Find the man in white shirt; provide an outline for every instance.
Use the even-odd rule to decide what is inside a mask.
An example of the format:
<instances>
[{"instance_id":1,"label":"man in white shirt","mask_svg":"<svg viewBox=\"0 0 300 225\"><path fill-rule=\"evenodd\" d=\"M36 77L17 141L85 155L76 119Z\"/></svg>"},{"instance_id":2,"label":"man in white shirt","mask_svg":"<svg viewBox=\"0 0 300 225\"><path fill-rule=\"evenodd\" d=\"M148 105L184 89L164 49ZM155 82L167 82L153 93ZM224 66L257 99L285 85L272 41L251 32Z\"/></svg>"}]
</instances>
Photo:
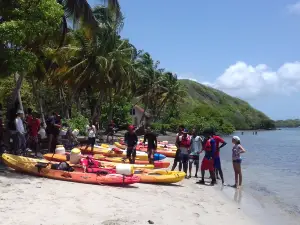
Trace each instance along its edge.
<instances>
[{"instance_id":1,"label":"man in white shirt","mask_svg":"<svg viewBox=\"0 0 300 225\"><path fill-rule=\"evenodd\" d=\"M196 167L195 176L197 179L197 173L199 169L199 157L201 149L203 139L199 136L197 134L195 129L192 130L191 145L189 157L189 178L191 178L191 174L193 165L194 163Z\"/></svg>"},{"instance_id":2,"label":"man in white shirt","mask_svg":"<svg viewBox=\"0 0 300 225\"><path fill-rule=\"evenodd\" d=\"M25 131L23 122L24 112L22 110L18 110L17 112L17 116L15 120L16 129L18 140L18 150L21 149L21 154L25 155L26 151L26 140L25 136L26 132Z\"/></svg>"},{"instance_id":3,"label":"man in white shirt","mask_svg":"<svg viewBox=\"0 0 300 225\"><path fill-rule=\"evenodd\" d=\"M96 138L96 127L94 126L92 121L90 121L90 124L86 126L86 130L88 137L88 144L85 149L86 151L90 145L91 147L91 151L93 152L94 147Z\"/></svg>"}]
</instances>

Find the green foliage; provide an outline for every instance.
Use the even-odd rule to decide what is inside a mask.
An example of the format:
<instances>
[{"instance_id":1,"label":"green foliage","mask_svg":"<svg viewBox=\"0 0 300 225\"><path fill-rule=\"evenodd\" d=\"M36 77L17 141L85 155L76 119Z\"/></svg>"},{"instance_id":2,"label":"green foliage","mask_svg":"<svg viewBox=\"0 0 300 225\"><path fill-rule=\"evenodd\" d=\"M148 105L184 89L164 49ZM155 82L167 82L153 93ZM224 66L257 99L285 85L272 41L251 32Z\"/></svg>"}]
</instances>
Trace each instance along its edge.
<instances>
[{"instance_id":1,"label":"green foliage","mask_svg":"<svg viewBox=\"0 0 300 225\"><path fill-rule=\"evenodd\" d=\"M31 72L35 67L38 58L35 52L37 51L37 47L41 47L41 43L45 40L45 37L53 35L59 28L63 14L62 6L57 3L56 0L45 0L41 1L37 0L16 0L12 1L7 1L0 5L1 9L1 18L3 22L0 23L0 44L3 48L0 64L2 60L5 71L0 71L7 76L16 72Z\"/></svg>"},{"instance_id":2,"label":"green foliage","mask_svg":"<svg viewBox=\"0 0 300 225\"><path fill-rule=\"evenodd\" d=\"M71 128L72 130L77 129L79 129L80 133L80 135L86 135L86 127L89 123L89 120L85 117L82 115L78 113L77 113L70 119L64 120L63 122L67 123Z\"/></svg>"},{"instance_id":3,"label":"green foliage","mask_svg":"<svg viewBox=\"0 0 300 225\"><path fill-rule=\"evenodd\" d=\"M300 127L300 119L290 119L286 120L279 120L275 121L275 126L278 128L282 128L286 127L289 128Z\"/></svg>"}]
</instances>

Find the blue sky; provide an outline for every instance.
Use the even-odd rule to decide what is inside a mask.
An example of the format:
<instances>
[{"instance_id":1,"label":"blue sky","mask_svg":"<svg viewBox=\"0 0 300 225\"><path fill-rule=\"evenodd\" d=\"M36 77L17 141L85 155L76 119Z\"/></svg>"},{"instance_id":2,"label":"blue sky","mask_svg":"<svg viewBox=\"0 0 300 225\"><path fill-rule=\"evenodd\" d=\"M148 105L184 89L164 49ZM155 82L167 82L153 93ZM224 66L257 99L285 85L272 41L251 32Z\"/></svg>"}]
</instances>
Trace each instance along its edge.
<instances>
[{"instance_id":1,"label":"blue sky","mask_svg":"<svg viewBox=\"0 0 300 225\"><path fill-rule=\"evenodd\" d=\"M121 36L128 38L137 48L150 52L154 59L161 61L161 67L177 73L180 78L186 78L196 80L248 101L253 106L261 110L274 119L300 118L300 104L294 104L299 99L300 81L300 34L300 5L296 4L298 0L255 0L247 1L235 0L217 1L191 0L187 1L177 0L119 0L125 17L125 25ZM97 0L91 0L90 4L94 4Z\"/></svg>"}]
</instances>

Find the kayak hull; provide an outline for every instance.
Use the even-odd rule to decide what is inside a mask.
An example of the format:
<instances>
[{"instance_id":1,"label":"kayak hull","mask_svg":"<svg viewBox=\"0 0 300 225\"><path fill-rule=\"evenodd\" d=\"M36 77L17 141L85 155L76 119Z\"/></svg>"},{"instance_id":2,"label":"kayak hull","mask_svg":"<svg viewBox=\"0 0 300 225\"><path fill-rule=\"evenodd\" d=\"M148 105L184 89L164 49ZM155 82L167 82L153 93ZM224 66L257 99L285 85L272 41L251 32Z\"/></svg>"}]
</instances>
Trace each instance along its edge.
<instances>
[{"instance_id":1,"label":"kayak hull","mask_svg":"<svg viewBox=\"0 0 300 225\"><path fill-rule=\"evenodd\" d=\"M99 160L101 161L105 161L117 163L123 163L127 164L130 163L128 159L124 159L120 157L106 157L102 155L96 155L98 154L94 155L94 158ZM154 161L154 168L168 168L170 166L170 162L166 161ZM138 165L143 165L148 166L152 165L147 161L139 160L135 160L135 163L136 167L134 168L138 168Z\"/></svg>"},{"instance_id":2,"label":"kayak hull","mask_svg":"<svg viewBox=\"0 0 300 225\"><path fill-rule=\"evenodd\" d=\"M68 159L67 155L53 154L44 154L43 157L47 160L57 162L63 162L68 161ZM119 162L107 161L101 159L106 158L107 157L100 155L97 154L93 156L95 159L100 161L103 166L110 168L115 168L117 164L121 164ZM152 169L155 167L152 165L145 165L133 164L133 167L136 169Z\"/></svg>"},{"instance_id":3,"label":"kayak hull","mask_svg":"<svg viewBox=\"0 0 300 225\"><path fill-rule=\"evenodd\" d=\"M92 153L91 148L91 147L86 148L86 146L83 146L79 148L83 154L101 154L105 156L112 157L126 157L126 150L120 149L115 149L105 148L101 146L95 146ZM137 151L136 154L136 160L148 160L148 157L147 150L145 151ZM154 156L154 160L162 160L166 158L166 156L161 154L155 154Z\"/></svg>"},{"instance_id":4,"label":"kayak hull","mask_svg":"<svg viewBox=\"0 0 300 225\"><path fill-rule=\"evenodd\" d=\"M183 172L176 171L156 170L140 170L142 171L136 170L134 174L140 177L141 181L139 182L144 183L156 183L167 184L176 183L181 181L185 178L186 174Z\"/></svg>"},{"instance_id":5,"label":"kayak hull","mask_svg":"<svg viewBox=\"0 0 300 225\"><path fill-rule=\"evenodd\" d=\"M40 168L36 167L38 162L46 162L36 159L35 159L7 154L3 154L2 157L4 163L9 167L18 171L26 173L37 176L60 180L75 182L93 184L97 184L120 185L127 185L136 183L140 181L140 177L134 175L132 176L125 176L118 174L107 174L105 175L89 173L77 172L71 172L59 170L55 170L51 169L50 163L46 168Z\"/></svg>"}]
</instances>

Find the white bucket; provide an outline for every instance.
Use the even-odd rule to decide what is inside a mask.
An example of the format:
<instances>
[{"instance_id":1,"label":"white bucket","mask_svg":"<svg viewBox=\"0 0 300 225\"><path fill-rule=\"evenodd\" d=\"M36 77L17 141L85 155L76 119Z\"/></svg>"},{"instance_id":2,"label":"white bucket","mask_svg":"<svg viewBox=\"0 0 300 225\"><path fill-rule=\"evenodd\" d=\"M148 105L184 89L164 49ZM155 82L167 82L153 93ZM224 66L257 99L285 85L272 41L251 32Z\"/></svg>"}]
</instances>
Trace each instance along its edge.
<instances>
[{"instance_id":1,"label":"white bucket","mask_svg":"<svg viewBox=\"0 0 300 225\"><path fill-rule=\"evenodd\" d=\"M132 175L134 172L133 165L129 164L117 164L116 167L116 172L117 174L126 175Z\"/></svg>"},{"instance_id":2,"label":"white bucket","mask_svg":"<svg viewBox=\"0 0 300 225\"><path fill-rule=\"evenodd\" d=\"M75 149L72 149L70 156L70 163L73 164L79 164L79 163L81 159L81 151L77 148L73 148Z\"/></svg>"},{"instance_id":3,"label":"white bucket","mask_svg":"<svg viewBox=\"0 0 300 225\"><path fill-rule=\"evenodd\" d=\"M67 130L63 129L61 130L60 131L59 135L61 136L65 136L67 134Z\"/></svg>"},{"instance_id":4,"label":"white bucket","mask_svg":"<svg viewBox=\"0 0 300 225\"><path fill-rule=\"evenodd\" d=\"M79 134L79 130L78 129L74 129L72 132L72 133L76 138Z\"/></svg>"},{"instance_id":5,"label":"white bucket","mask_svg":"<svg viewBox=\"0 0 300 225\"><path fill-rule=\"evenodd\" d=\"M63 145L57 145L55 150L55 154L65 155L65 149Z\"/></svg>"}]
</instances>

